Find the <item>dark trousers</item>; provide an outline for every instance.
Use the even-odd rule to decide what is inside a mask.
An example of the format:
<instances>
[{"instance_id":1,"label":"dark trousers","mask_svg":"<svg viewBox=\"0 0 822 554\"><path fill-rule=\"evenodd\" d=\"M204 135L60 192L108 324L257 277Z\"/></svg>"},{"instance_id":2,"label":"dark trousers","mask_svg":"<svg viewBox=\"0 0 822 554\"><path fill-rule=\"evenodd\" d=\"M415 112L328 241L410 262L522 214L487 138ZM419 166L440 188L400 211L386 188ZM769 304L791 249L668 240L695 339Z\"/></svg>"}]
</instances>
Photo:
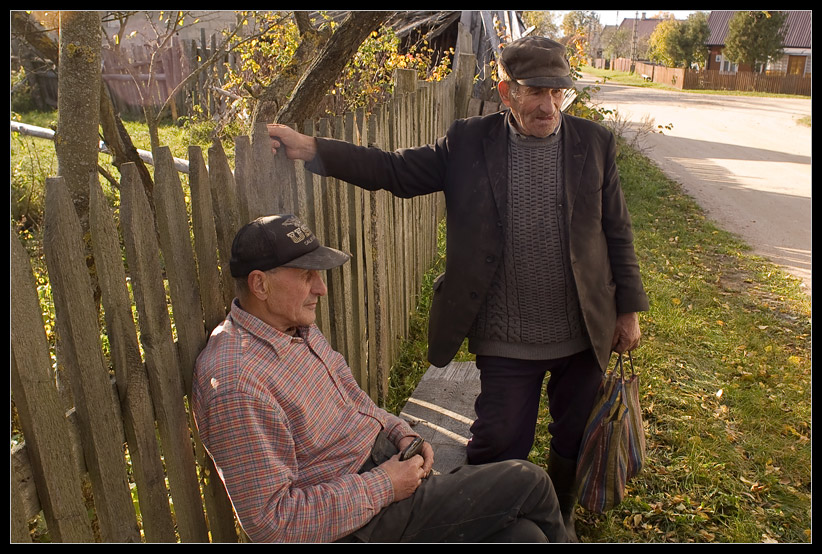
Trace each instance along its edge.
<instances>
[{"instance_id":1,"label":"dark trousers","mask_svg":"<svg viewBox=\"0 0 822 554\"><path fill-rule=\"evenodd\" d=\"M511 460L504 462L475 466L463 466L448 474L429 476L411 497L384 507L367 525L342 540L348 542L375 542L379 543L416 542L436 543L441 542L569 542L551 480L543 469L522 460ZM371 462L366 464L361 471L367 471L397 452L395 448L380 436L375 444Z\"/></svg>"},{"instance_id":2,"label":"dark trousers","mask_svg":"<svg viewBox=\"0 0 822 554\"><path fill-rule=\"evenodd\" d=\"M481 391L475 403L477 418L471 428L472 438L467 447L468 460L472 465L510 459L526 459L533 444L542 386L546 373L550 373L546 388L549 410L552 420L548 428L552 446L560 456L576 459L587 419L590 414L603 374L590 349L570 356L554 360L525 360L477 355L476 362L480 371Z\"/></svg>"}]
</instances>

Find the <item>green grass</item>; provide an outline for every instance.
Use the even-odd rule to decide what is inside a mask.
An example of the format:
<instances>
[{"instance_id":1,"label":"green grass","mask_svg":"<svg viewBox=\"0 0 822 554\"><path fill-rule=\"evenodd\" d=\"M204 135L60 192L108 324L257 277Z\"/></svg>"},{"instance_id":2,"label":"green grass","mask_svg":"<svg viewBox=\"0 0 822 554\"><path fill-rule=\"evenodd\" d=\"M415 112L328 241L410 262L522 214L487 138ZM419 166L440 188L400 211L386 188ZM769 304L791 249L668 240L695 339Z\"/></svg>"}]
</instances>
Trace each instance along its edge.
<instances>
[{"instance_id":1,"label":"green grass","mask_svg":"<svg viewBox=\"0 0 822 554\"><path fill-rule=\"evenodd\" d=\"M57 159L53 141L13 133L10 142L11 212L12 220L22 227L38 226L41 222L43 212L45 179L57 175ZM160 144L169 147L174 157L188 159L188 144L199 144L203 149L203 156L207 158L207 148L212 144L208 139L208 124L179 126L166 123L159 126ZM12 118L27 124L45 128L56 129L57 111L45 112L32 111L19 114L12 114ZM143 123L126 120L124 125L137 149L151 151L148 129ZM112 158L102 153L99 157L100 166L118 180L119 172L110 162ZM114 201L116 197L111 184L101 176L100 181L105 193ZM225 143L226 152L229 157L233 156L233 144ZM149 166L149 171L153 173L153 167Z\"/></svg>"},{"instance_id":2,"label":"green grass","mask_svg":"<svg viewBox=\"0 0 822 554\"><path fill-rule=\"evenodd\" d=\"M756 256L738 238L714 226L691 198L642 155L623 145L618 162L623 185L633 218L636 248L651 307L640 318L644 338L633 356L642 384L641 400L646 428L648 459L644 471L629 484L628 496L622 504L601 516L579 508L577 530L584 542L809 542L811 538L811 358L811 303L795 279L767 261ZM426 323L432 277L443 269L441 258L421 294L412 337L405 347L403 358L392 369L392 394L386 406L397 414L425 370ZM550 417L543 405L531 461L544 466L550 437L546 430ZM471 359L463 349L459 359Z\"/></svg>"},{"instance_id":3,"label":"green grass","mask_svg":"<svg viewBox=\"0 0 822 554\"><path fill-rule=\"evenodd\" d=\"M797 280L751 252L739 239L711 224L693 200L644 157L624 147L618 165L634 223L637 253L652 308L641 316L644 338L635 358L642 380L642 402L648 440L648 467L631 485L630 499L606 515L582 513L580 532L587 541L757 542L802 542L810 540L811 304Z\"/></svg>"}]
</instances>

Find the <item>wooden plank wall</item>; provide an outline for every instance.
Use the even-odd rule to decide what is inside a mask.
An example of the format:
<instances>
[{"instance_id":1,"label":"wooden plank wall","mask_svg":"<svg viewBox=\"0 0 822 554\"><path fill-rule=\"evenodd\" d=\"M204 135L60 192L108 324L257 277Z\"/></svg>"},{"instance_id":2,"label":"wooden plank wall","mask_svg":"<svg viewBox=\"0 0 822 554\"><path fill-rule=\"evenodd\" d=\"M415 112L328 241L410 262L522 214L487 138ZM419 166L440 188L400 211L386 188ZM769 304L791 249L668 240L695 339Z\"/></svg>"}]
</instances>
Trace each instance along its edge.
<instances>
[{"instance_id":1,"label":"wooden plank wall","mask_svg":"<svg viewBox=\"0 0 822 554\"><path fill-rule=\"evenodd\" d=\"M301 215L323 243L352 253L351 263L327 273L329 295L318 311L318 326L349 362L360 385L377 401L386 396L390 368L406 335L423 276L437 256L437 227L445 212L441 193L402 201L384 191L370 192L308 172L303 164L272 153L264 124L252 133L235 139L235 166L233 171L221 144L213 144L205 156L199 147L189 147L189 177L182 180L167 146L155 151L154 215L133 164L122 167L119 213L107 203L95 174L90 179L90 234L100 295L98 303L86 264L83 233L62 177L47 179L44 246L60 338L55 352L50 349L29 258L13 230L11 234L11 377L13 398L25 440L11 450L11 541L29 542L29 523L39 512L53 542L235 542L241 539L226 492L198 439L186 402L195 361L211 330L224 318L234 294L227 268L231 239L242 224L256 217L277 212ZM367 117L361 112L304 125L304 132L390 149L429 143L443 134L466 99L454 102L455 77L436 83L418 83L413 73L399 72L395 97ZM67 402L55 386L54 367L70 384Z\"/></svg>"}]
</instances>

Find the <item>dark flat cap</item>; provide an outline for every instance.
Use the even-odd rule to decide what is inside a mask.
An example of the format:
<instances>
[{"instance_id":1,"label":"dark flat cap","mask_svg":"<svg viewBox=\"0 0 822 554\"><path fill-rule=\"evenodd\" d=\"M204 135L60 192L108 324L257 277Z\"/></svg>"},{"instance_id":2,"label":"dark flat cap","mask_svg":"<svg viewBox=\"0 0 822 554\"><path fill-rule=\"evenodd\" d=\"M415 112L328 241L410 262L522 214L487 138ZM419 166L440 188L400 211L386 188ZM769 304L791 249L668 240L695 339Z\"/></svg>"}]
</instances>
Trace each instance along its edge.
<instances>
[{"instance_id":1,"label":"dark flat cap","mask_svg":"<svg viewBox=\"0 0 822 554\"><path fill-rule=\"evenodd\" d=\"M282 214L258 218L242 227L235 236L232 246L230 269L233 277L243 277L255 270L265 271L278 267L292 267L305 269L324 270L340 266L350 259L349 255L341 251L321 245L314 233L297 217L291 214Z\"/></svg>"},{"instance_id":2,"label":"dark flat cap","mask_svg":"<svg viewBox=\"0 0 822 554\"><path fill-rule=\"evenodd\" d=\"M567 59L565 46L548 38L533 36L527 36L512 42L502 49L501 64L510 78L522 85L537 87L564 88L574 88L574 82L570 75L570 66Z\"/></svg>"}]
</instances>

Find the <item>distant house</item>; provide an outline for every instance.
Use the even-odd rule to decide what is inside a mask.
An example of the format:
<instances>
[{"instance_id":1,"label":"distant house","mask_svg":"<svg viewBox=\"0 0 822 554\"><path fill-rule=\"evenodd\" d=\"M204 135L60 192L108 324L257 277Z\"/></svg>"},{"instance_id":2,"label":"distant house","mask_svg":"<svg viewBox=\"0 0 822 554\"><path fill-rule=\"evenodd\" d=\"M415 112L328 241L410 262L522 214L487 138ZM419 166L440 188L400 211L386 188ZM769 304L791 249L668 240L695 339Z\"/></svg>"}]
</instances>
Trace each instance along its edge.
<instances>
[{"instance_id":1,"label":"distant house","mask_svg":"<svg viewBox=\"0 0 822 554\"><path fill-rule=\"evenodd\" d=\"M812 11L788 11L785 39L783 47L784 53L783 57L778 60L770 62L764 67L758 68L761 72L805 76L811 76L812 30ZM728 33L729 22L736 11L711 11L708 20L710 34L707 44L709 51L708 62L705 69L731 73L751 68L740 67L725 57L723 51Z\"/></svg>"},{"instance_id":2,"label":"distant house","mask_svg":"<svg viewBox=\"0 0 822 554\"><path fill-rule=\"evenodd\" d=\"M634 60L648 60L648 42L650 37L656 28L664 19L660 18L647 18L645 12L642 12L640 17L623 19L619 26L619 31L627 32L635 49L631 51L631 58Z\"/></svg>"}]
</instances>

